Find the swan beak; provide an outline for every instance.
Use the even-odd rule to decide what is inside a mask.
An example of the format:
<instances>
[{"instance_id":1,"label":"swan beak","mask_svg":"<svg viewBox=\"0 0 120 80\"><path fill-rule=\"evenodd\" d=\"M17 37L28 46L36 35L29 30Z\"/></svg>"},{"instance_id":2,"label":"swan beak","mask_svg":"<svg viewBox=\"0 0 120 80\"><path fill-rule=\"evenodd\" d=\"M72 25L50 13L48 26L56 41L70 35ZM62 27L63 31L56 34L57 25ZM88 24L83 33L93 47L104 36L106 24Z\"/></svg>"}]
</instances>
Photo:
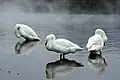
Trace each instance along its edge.
<instances>
[{"instance_id":1,"label":"swan beak","mask_svg":"<svg viewBox=\"0 0 120 80\"><path fill-rule=\"evenodd\" d=\"M48 41L46 39L45 46L46 46Z\"/></svg>"},{"instance_id":2,"label":"swan beak","mask_svg":"<svg viewBox=\"0 0 120 80\"><path fill-rule=\"evenodd\" d=\"M104 43L104 47L106 45L105 41Z\"/></svg>"}]
</instances>

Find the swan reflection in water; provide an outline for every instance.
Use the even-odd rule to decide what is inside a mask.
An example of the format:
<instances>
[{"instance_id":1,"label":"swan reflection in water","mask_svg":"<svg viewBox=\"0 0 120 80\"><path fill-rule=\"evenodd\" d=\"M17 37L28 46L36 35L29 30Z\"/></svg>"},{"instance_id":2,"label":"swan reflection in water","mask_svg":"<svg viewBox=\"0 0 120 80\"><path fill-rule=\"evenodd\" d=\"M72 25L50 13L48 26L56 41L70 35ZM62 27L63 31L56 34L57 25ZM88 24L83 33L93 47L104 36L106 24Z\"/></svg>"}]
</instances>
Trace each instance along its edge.
<instances>
[{"instance_id":1,"label":"swan reflection in water","mask_svg":"<svg viewBox=\"0 0 120 80\"><path fill-rule=\"evenodd\" d=\"M55 78L56 75L62 75L60 74L64 75L71 72L71 71L75 71L73 70L78 68L76 67L83 67L84 65L75 61L76 60L69 60L65 58L63 59L61 59L54 62L49 62L46 66L46 77L47 79L51 79Z\"/></svg>"},{"instance_id":2,"label":"swan reflection in water","mask_svg":"<svg viewBox=\"0 0 120 80\"><path fill-rule=\"evenodd\" d=\"M23 55L28 55L30 52L31 54L31 52L37 43L39 41L23 41L25 42L20 43L22 42L17 42L15 46L15 50L16 54Z\"/></svg>"},{"instance_id":3,"label":"swan reflection in water","mask_svg":"<svg viewBox=\"0 0 120 80\"><path fill-rule=\"evenodd\" d=\"M94 51L93 51L89 54L88 59L88 65L92 68L97 72L100 74L101 74L105 71L107 64L105 58L102 57L102 54L98 54L98 52Z\"/></svg>"}]
</instances>

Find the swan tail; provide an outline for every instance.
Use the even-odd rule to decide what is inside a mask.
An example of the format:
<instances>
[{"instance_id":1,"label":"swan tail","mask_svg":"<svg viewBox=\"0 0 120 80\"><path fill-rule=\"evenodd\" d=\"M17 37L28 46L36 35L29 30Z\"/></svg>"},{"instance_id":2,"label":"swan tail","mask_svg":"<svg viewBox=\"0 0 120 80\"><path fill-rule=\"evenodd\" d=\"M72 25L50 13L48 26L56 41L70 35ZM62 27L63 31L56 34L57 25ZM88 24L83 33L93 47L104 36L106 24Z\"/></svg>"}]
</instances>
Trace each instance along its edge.
<instances>
[{"instance_id":1,"label":"swan tail","mask_svg":"<svg viewBox=\"0 0 120 80\"><path fill-rule=\"evenodd\" d=\"M36 41L40 41L40 39L35 37L34 38L29 36L29 37L24 38L27 40L25 41L32 41L30 40Z\"/></svg>"},{"instance_id":2,"label":"swan tail","mask_svg":"<svg viewBox=\"0 0 120 80\"><path fill-rule=\"evenodd\" d=\"M38 38L36 38L35 41L40 41L40 39Z\"/></svg>"},{"instance_id":3,"label":"swan tail","mask_svg":"<svg viewBox=\"0 0 120 80\"><path fill-rule=\"evenodd\" d=\"M74 47L73 49L73 53L78 51L82 51L84 49L80 47Z\"/></svg>"},{"instance_id":4,"label":"swan tail","mask_svg":"<svg viewBox=\"0 0 120 80\"><path fill-rule=\"evenodd\" d=\"M79 48L76 49L76 51L80 51L84 49L84 48L79 47Z\"/></svg>"}]
</instances>

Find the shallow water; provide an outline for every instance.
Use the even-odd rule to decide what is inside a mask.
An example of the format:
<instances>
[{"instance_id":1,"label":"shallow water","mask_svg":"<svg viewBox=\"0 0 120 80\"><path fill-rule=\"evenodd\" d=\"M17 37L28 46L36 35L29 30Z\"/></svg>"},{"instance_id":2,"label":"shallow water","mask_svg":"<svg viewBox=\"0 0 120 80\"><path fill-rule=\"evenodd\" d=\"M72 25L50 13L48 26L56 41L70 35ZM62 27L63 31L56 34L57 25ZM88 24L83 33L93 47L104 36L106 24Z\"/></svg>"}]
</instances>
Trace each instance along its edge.
<instances>
[{"instance_id":1,"label":"shallow water","mask_svg":"<svg viewBox=\"0 0 120 80\"><path fill-rule=\"evenodd\" d=\"M120 73L119 69L120 65L119 61L120 57L120 34L119 19L120 19L119 15L83 15L85 14L79 15L57 14L43 14L21 13L11 13L1 12L0 15L0 68L0 74L1 80L35 80L48 80L46 79L55 80L76 80L80 79L85 80L118 80L120 77L119 75ZM57 38L65 38L70 40L74 42L82 47L85 47L88 38L93 35L95 29L98 29L96 28L101 28L105 30L107 34L109 39L105 47L102 52L102 56L97 58L101 62L96 62L96 64L91 64L88 58L90 56L88 52L86 50L78 52L74 54L70 54L66 55L67 60L60 61L59 58L59 54L54 52L47 51L44 46L44 42L45 38L48 34L53 33L55 34ZM28 25L32 27L36 32L41 39L41 41L37 42L26 42L22 43L23 39L17 39L14 34L14 27L16 23L23 23ZM106 63L106 64L101 60L105 59ZM84 66L80 66L80 64L82 65Z\"/></svg>"}]
</instances>

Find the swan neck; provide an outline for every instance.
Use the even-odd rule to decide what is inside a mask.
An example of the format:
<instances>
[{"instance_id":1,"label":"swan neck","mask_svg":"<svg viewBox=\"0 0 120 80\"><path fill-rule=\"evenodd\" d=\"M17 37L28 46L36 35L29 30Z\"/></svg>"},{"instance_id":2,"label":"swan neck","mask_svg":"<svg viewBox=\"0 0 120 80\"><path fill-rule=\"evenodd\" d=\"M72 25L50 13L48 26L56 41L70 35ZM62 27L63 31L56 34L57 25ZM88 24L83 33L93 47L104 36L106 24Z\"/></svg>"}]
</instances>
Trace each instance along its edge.
<instances>
[{"instance_id":1,"label":"swan neck","mask_svg":"<svg viewBox=\"0 0 120 80\"><path fill-rule=\"evenodd\" d=\"M21 37L20 32L19 33L20 28L21 27L17 26L16 25L15 32L16 37L20 38Z\"/></svg>"}]
</instances>

